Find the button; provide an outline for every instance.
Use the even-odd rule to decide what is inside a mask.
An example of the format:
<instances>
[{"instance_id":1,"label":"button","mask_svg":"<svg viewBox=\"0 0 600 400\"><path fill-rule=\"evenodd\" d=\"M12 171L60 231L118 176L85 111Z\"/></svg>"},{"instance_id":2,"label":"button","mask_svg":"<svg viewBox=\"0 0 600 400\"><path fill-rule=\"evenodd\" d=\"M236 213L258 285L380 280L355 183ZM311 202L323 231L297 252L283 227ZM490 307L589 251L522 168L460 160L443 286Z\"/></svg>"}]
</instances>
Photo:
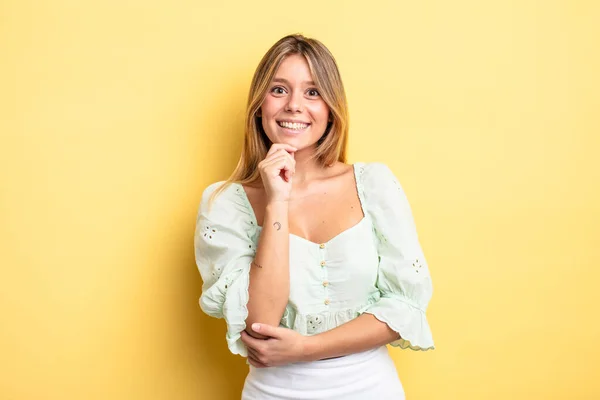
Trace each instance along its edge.
<instances>
[{"instance_id":1,"label":"button","mask_svg":"<svg viewBox=\"0 0 600 400\"><path fill-rule=\"evenodd\" d=\"M324 303L325 305L329 305L330 304L330 300L329 299L325 299Z\"/></svg>"},{"instance_id":2,"label":"button","mask_svg":"<svg viewBox=\"0 0 600 400\"><path fill-rule=\"evenodd\" d=\"M323 266L327 265L326 264L325 261L321 261L320 265Z\"/></svg>"},{"instance_id":3,"label":"button","mask_svg":"<svg viewBox=\"0 0 600 400\"><path fill-rule=\"evenodd\" d=\"M324 249L325 248L325 244L320 244L319 248L320 246L320 249Z\"/></svg>"},{"instance_id":4,"label":"button","mask_svg":"<svg viewBox=\"0 0 600 400\"><path fill-rule=\"evenodd\" d=\"M329 284L329 282L327 281L323 281L322 285L325 287L327 287Z\"/></svg>"}]
</instances>

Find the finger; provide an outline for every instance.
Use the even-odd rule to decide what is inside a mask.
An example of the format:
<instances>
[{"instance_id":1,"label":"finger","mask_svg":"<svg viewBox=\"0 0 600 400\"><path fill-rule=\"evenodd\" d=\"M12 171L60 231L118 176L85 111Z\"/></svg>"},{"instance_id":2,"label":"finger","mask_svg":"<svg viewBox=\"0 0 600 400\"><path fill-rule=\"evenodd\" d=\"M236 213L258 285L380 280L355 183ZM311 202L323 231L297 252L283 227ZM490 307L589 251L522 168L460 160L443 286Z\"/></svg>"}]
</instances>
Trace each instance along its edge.
<instances>
[{"instance_id":1,"label":"finger","mask_svg":"<svg viewBox=\"0 0 600 400\"><path fill-rule=\"evenodd\" d=\"M296 163L293 157L288 153L284 151L279 151L274 155L260 162L259 167L261 174L265 174L269 177L279 177L285 181L290 182L291 178L295 173L295 165Z\"/></svg>"},{"instance_id":2,"label":"finger","mask_svg":"<svg viewBox=\"0 0 600 400\"><path fill-rule=\"evenodd\" d=\"M265 163L263 169L271 176L276 176L280 175L282 170L294 172L295 171L295 167L288 157L283 156L281 157Z\"/></svg>"},{"instance_id":3,"label":"finger","mask_svg":"<svg viewBox=\"0 0 600 400\"><path fill-rule=\"evenodd\" d=\"M241 339L243 343L247 346L249 346L249 343L248 338L250 335L244 330L242 330L241 335Z\"/></svg>"},{"instance_id":4,"label":"finger","mask_svg":"<svg viewBox=\"0 0 600 400\"><path fill-rule=\"evenodd\" d=\"M288 161L284 158L278 158L280 159L273 160L265 164L264 171L270 176L276 177L281 174L281 170L286 170L291 168Z\"/></svg>"},{"instance_id":5,"label":"finger","mask_svg":"<svg viewBox=\"0 0 600 400\"><path fill-rule=\"evenodd\" d=\"M248 357L249 364L257 368L266 368L267 366L252 358L253 357Z\"/></svg>"},{"instance_id":6,"label":"finger","mask_svg":"<svg viewBox=\"0 0 600 400\"><path fill-rule=\"evenodd\" d=\"M279 169L279 174L286 182L290 182L292 169L293 167L290 165L288 160L284 160L286 161L283 161Z\"/></svg>"},{"instance_id":7,"label":"finger","mask_svg":"<svg viewBox=\"0 0 600 400\"><path fill-rule=\"evenodd\" d=\"M295 150L289 148L277 147L271 147L271 148L267 153L265 156L265 159L281 154L289 154L295 152Z\"/></svg>"},{"instance_id":8,"label":"finger","mask_svg":"<svg viewBox=\"0 0 600 400\"><path fill-rule=\"evenodd\" d=\"M263 161L265 165L270 165L279 160L288 160L291 164L292 159L288 156L290 155L283 154L283 152L278 152L280 153L276 153L273 157L269 158L268 158Z\"/></svg>"},{"instance_id":9,"label":"finger","mask_svg":"<svg viewBox=\"0 0 600 400\"><path fill-rule=\"evenodd\" d=\"M282 149L280 149L280 150L266 156L264 160L265 162L273 160L283 156L287 157L291 161L295 163L295 159L293 155L295 153L290 153Z\"/></svg>"},{"instance_id":10,"label":"finger","mask_svg":"<svg viewBox=\"0 0 600 400\"><path fill-rule=\"evenodd\" d=\"M291 154L284 151L280 151L276 153L275 153L271 156L267 158L265 158L262 162L267 164L280 159L285 159L289 160L290 164L291 165L295 167L296 163L295 159Z\"/></svg>"},{"instance_id":11,"label":"finger","mask_svg":"<svg viewBox=\"0 0 600 400\"><path fill-rule=\"evenodd\" d=\"M255 349L251 348L247 348L248 356L255 360L255 361L263 363L260 360L260 354Z\"/></svg>"},{"instance_id":12,"label":"finger","mask_svg":"<svg viewBox=\"0 0 600 400\"><path fill-rule=\"evenodd\" d=\"M285 152L286 155L290 160L294 166L294 168L296 164L295 157L295 153L293 152L291 153Z\"/></svg>"},{"instance_id":13,"label":"finger","mask_svg":"<svg viewBox=\"0 0 600 400\"><path fill-rule=\"evenodd\" d=\"M249 360L251 360L255 363L261 365L262 367L266 367L267 365L265 362L261 361L261 356L260 356L259 352L254 349L250 348L247 348L248 356Z\"/></svg>"},{"instance_id":14,"label":"finger","mask_svg":"<svg viewBox=\"0 0 600 400\"><path fill-rule=\"evenodd\" d=\"M273 143L271 147L268 152L268 153L275 152L281 149L285 150L287 152L293 152L297 151L297 148L288 144L282 143Z\"/></svg>"},{"instance_id":15,"label":"finger","mask_svg":"<svg viewBox=\"0 0 600 400\"><path fill-rule=\"evenodd\" d=\"M262 339L258 339L253 337L244 330L241 334L241 338L242 342L246 345L247 348L252 348L253 350L257 349L262 342L263 341Z\"/></svg>"},{"instance_id":16,"label":"finger","mask_svg":"<svg viewBox=\"0 0 600 400\"><path fill-rule=\"evenodd\" d=\"M274 338L281 338L281 328L273 326L266 324L259 323L256 323L252 324L252 329L256 332L260 333L262 335Z\"/></svg>"},{"instance_id":17,"label":"finger","mask_svg":"<svg viewBox=\"0 0 600 400\"><path fill-rule=\"evenodd\" d=\"M280 147L280 145L273 145L273 146L269 151L266 156L265 155L264 161L272 160L277 158L282 155L284 155L288 156L290 160L294 162L294 166L295 164L294 153L296 151L290 151L290 149L288 148ZM296 148L290 147L294 150ZM284 146L288 146L290 145L286 145Z\"/></svg>"}]
</instances>

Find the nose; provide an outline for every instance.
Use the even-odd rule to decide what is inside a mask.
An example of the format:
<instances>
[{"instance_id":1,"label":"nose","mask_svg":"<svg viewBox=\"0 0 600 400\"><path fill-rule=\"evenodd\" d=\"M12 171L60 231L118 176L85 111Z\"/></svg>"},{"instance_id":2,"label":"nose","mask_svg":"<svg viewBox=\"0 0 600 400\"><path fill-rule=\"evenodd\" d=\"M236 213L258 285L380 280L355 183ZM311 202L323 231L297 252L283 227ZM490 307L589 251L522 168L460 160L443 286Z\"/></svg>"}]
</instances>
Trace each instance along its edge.
<instances>
[{"instance_id":1,"label":"nose","mask_svg":"<svg viewBox=\"0 0 600 400\"><path fill-rule=\"evenodd\" d=\"M302 102L303 100L302 93L298 91L294 91L289 97L286 106L286 111L293 112L302 112L303 103Z\"/></svg>"}]
</instances>

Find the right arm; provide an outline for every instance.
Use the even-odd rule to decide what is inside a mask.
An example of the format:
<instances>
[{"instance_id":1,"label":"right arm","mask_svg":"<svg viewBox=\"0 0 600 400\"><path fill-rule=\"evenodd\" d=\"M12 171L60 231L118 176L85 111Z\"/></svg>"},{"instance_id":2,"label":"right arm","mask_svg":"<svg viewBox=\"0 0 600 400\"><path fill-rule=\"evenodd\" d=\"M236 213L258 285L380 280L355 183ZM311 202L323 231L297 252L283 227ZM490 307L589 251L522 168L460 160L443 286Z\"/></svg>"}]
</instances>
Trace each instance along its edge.
<instances>
[{"instance_id":1,"label":"right arm","mask_svg":"<svg viewBox=\"0 0 600 400\"><path fill-rule=\"evenodd\" d=\"M290 289L289 276L289 235L288 212L289 197L295 165L293 154L294 148L290 146L281 144L274 144L263 161L259 165L261 175L267 198L262 230L260 236L254 261L250 267L249 288L249 298L247 306L248 314L246 321L246 332L255 338L267 338L253 331L251 325L256 322L278 326L288 302Z\"/></svg>"},{"instance_id":2,"label":"right arm","mask_svg":"<svg viewBox=\"0 0 600 400\"><path fill-rule=\"evenodd\" d=\"M258 244L256 255L250 269L249 300L247 305L248 315L246 322L246 332L255 337L260 338L265 338L251 329L252 324L256 322L278 326L289 298L289 239L288 216L288 202L276 202L267 205L261 233ZM280 230L276 228L280 223Z\"/></svg>"}]
</instances>

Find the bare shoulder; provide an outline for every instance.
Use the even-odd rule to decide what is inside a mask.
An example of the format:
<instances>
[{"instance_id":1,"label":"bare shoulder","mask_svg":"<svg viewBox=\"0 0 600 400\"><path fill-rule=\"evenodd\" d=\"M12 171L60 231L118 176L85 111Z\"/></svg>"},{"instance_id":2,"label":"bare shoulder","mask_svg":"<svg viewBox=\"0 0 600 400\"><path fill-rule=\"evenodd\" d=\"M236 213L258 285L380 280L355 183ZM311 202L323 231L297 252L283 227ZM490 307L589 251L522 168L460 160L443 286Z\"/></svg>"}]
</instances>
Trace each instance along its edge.
<instances>
[{"instance_id":1,"label":"bare shoulder","mask_svg":"<svg viewBox=\"0 0 600 400\"><path fill-rule=\"evenodd\" d=\"M348 164L338 161L332 166L327 168L325 173L324 180L332 180L330 179L338 180L336 179L352 176L354 172L354 168L352 164Z\"/></svg>"}]
</instances>

